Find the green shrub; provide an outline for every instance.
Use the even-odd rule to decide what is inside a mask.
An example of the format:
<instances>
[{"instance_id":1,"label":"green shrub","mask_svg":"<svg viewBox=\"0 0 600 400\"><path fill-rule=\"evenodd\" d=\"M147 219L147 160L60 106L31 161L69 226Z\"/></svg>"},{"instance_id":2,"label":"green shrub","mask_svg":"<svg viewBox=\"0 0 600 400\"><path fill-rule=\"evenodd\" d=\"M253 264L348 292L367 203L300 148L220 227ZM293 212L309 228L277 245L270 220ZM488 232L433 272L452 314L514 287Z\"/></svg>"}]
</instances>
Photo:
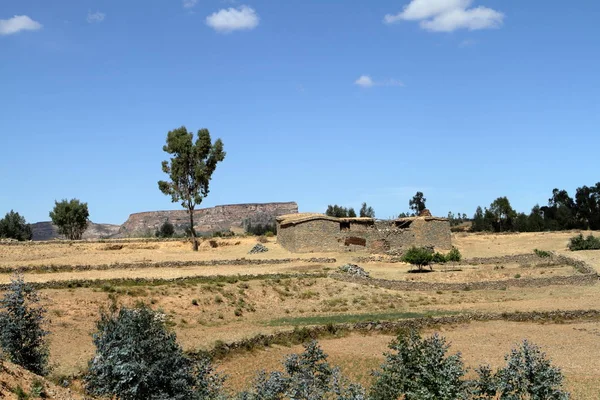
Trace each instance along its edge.
<instances>
[{"instance_id":1,"label":"green shrub","mask_svg":"<svg viewBox=\"0 0 600 400\"><path fill-rule=\"evenodd\" d=\"M223 380L212 374L212 367L207 359L196 364L186 357L176 340L175 334L167 329L164 314L152 310L143 305L136 308L122 308L111 313L103 312L97 324L97 331L93 336L93 341L96 348L96 354L89 364L89 369L85 378L86 388L93 395L111 397L124 400L163 399L209 399L216 398Z\"/></svg>"},{"instance_id":2,"label":"green shrub","mask_svg":"<svg viewBox=\"0 0 600 400\"><path fill-rule=\"evenodd\" d=\"M268 238L271 238L275 236L275 235L272 231L269 231L265 232L264 236Z\"/></svg>"},{"instance_id":3,"label":"green shrub","mask_svg":"<svg viewBox=\"0 0 600 400\"><path fill-rule=\"evenodd\" d=\"M169 238L174 236L175 232L175 228L173 224L167 220L160 227L156 232L155 236L161 238Z\"/></svg>"},{"instance_id":4,"label":"green shrub","mask_svg":"<svg viewBox=\"0 0 600 400\"><path fill-rule=\"evenodd\" d=\"M426 248L421 248L413 246L405 252L402 258L402 261L418 266L420 271L425 266L429 265L433 261L433 256L432 251Z\"/></svg>"},{"instance_id":5,"label":"green shrub","mask_svg":"<svg viewBox=\"0 0 600 400\"><path fill-rule=\"evenodd\" d=\"M364 389L359 385L348 382L341 374L338 368L330 366L326 361L327 357L315 340L304 345L305 351L301 354L293 354L287 357L284 363L283 372L272 372L268 374L264 371L260 372L256 378L253 386L250 391L240 393L237 399L250 400L267 400L286 399L309 400L326 399L349 400L362 400L366 399Z\"/></svg>"},{"instance_id":6,"label":"green shrub","mask_svg":"<svg viewBox=\"0 0 600 400\"><path fill-rule=\"evenodd\" d=\"M456 247L452 247L452 248L450 251L446 256L446 260L449 262L460 262L462 258L462 256L460 252Z\"/></svg>"},{"instance_id":7,"label":"green shrub","mask_svg":"<svg viewBox=\"0 0 600 400\"><path fill-rule=\"evenodd\" d=\"M547 251L536 249L534 249L534 252L538 257L543 258L548 258L552 256L552 253L551 253Z\"/></svg>"},{"instance_id":8,"label":"green shrub","mask_svg":"<svg viewBox=\"0 0 600 400\"><path fill-rule=\"evenodd\" d=\"M438 252L434 252L432 256L432 262L435 263L444 263L447 261L446 256Z\"/></svg>"},{"instance_id":9,"label":"green shrub","mask_svg":"<svg viewBox=\"0 0 600 400\"><path fill-rule=\"evenodd\" d=\"M499 399L534 399L561 400L569 398L569 394L562 390L563 381L563 377L560 369L552 365L550 361L539 347L524 340L518 348L512 350L505 358L507 362L507 366L499 370L494 377L496 382L495 384L496 388L501 395Z\"/></svg>"},{"instance_id":10,"label":"green shrub","mask_svg":"<svg viewBox=\"0 0 600 400\"><path fill-rule=\"evenodd\" d=\"M466 391L466 385L462 379L466 371L463 364L460 354L447 355L449 346L444 339L436 334L423 340L415 330L405 334L401 334L388 346L394 352L386 354L386 359L380 370L374 372L375 380L371 388L370 399L375 400L401 399L410 400L433 399L446 400L463 399Z\"/></svg>"},{"instance_id":11,"label":"green shrub","mask_svg":"<svg viewBox=\"0 0 600 400\"><path fill-rule=\"evenodd\" d=\"M600 249L600 239L590 234L585 239L581 233L579 235L571 238L568 247L571 251L586 250L596 250Z\"/></svg>"},{"instance_id":12,"label":"green shrub","mask_svg":"<svg viewBox=\"0 0 600 400\"><path fill-rule=\"evenodd\" d=\"M4 296L0 301L0 346L11 361L38 375L45 375L48 371L48 348L45 338L49 333L42 328L46 321L46 309L39 305L40 299L34 288L30 284L25 283L21 275L17 275L11 279L9 287Z\"/></svg>"}]
</instances>

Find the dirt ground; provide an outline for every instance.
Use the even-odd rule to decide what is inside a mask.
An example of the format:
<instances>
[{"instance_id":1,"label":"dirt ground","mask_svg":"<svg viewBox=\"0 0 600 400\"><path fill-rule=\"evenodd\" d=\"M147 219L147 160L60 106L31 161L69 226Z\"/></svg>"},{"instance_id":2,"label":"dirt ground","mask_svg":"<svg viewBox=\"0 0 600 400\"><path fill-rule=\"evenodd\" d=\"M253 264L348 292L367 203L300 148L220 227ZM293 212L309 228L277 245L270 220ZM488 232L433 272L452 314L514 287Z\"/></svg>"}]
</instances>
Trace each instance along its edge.
<instances>
[{"instance_id":1,"label":"dirt ground","mask_svg":"<svg viewBox=\"0 0 600 400\"><path fill-rule=\"evenodd\" d=\"M247 252L256 242L256 238L219 239L217 249L204 244L198 253L193 253L186 242L127 242L118 250L108 250L112 243L80 242L69 244L41 243L13 246L0 246L0 267L14 267L28 265L98 265L124 263L158 263L170 261L202 261L228 259L263 259L333 257L337 261L331 265L298 261L289 264L255 265L94 269L76 272L25 273L25 280L35 282L81 279L97 279L100 283L94 288L41 289L49 317L51 361L56 375L82 373L94 351L91 338L101 308L105 309L112 303L131 305L142 302L162 311L168 316L180 342L186 350L210 349L218 339L227 342L305 325L362 320L394 319L437 313L537 311L599 309L600 284L588 286L553 286L538 288L507 288L503 290L441 291L396 291L322 278L259 279L229 283L216 281L197 284L133 285L114 286L102 281L117 278L165 278L226 275L292 274L330 271L364 253L320 253L294 254L283 249L272 240L266 244L270 252L252 255ZM579 399L597 399L599 372L590 367L590 354L597 354L598 326L582 322L562 325L543 325L494 322L455 327L444 332L454 343L453 348L463 352L467 364L472 365L482 362L499 363L512 344L528 335L545 349L565 371L569 387ZM577 274L571 267L516 264L462 265L458 268L439 266L434 273L420 274L409 273L409 267L401 263L368 262L360 264L375 277L381 278L430 282L466 282L515 278L561 276ZM568 252L566 245L573 232L499 235L455 234L452 242L466 258L532 253L534 249L548 250L582 260L600 272L600 251ZM364 382L368 381L369 371L377 366L390 338L383 336L352 336L347 338L323 341L323 346L331 356L331 361L351 370L349 374ZM250 356L241 354L225 361L221 368L230 374L231 387L242 387L256 370ZM261 368L275 368L283 355L300 348L272 348L261 353ZM11 274L0 274L0 283L9 282ZM352 346L345 341L357 341Z\"/></svg>"}]
</instances>

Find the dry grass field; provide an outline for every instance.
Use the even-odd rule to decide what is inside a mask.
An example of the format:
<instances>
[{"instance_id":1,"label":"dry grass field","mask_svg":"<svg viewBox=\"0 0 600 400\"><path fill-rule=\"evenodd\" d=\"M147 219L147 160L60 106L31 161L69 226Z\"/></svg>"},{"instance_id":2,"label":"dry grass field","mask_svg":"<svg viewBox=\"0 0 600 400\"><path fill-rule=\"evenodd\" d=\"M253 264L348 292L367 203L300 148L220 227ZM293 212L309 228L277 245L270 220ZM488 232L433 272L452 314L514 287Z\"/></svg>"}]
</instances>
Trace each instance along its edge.
<instances>
[{"instance_id":1,"label":"dry grass field","mask_svg":"<svg viewBox=\"0 0 600 400\"><path fill-rule=\"evenodd\" d=\"M600 309L600 285L560 285L525 288L507 286L501 290L420 290L400 291L336 280L326 275L362 253L293 254L278 246L273 237L266 245L270 250L265 253L248 255L257 238L217 239L217 248L204 243L198 253L194 253L185 241L145 241L54 243L32 243L21 245L0 245L0 284L10 282L10 269L26 266L90 266L80 271L43 272L35 269L24 274L25 280L38 283L64 282L55 289L40 289L49 312L51 356L55 375L76 375L83 372L93 352L91 337L100 310L114 303L132 305L142 301L166 313L183 347L188 350L211 349L217 341L231 342L260 334L289 330L294 327L335 323L399 319L433 315L452 315L467 312L510 312ZM581 321L558 324L546 324L493 321L439 327L453 344L452 351L461 351L468 366L486 362L496 366L502 364L502 357L518 341L527 338L540 345L565 372L569 389L576 399L598 399L600 395L600 370L596 361L600 342L600 321ZM433 273L415 274L403 263L377 262L358 263L376 278L429 283L491 281L577 275L577 271L569 265L532 265L514 262L471 265L467 259L532 253L534 249L546 250L584 261L600 272L600 251L570 252L565 246L574 232L506 235L456 234L452 240L467 261L458 265L436 266ZM371 370L379 364L392 336L352 334L341 338L325 338L320 342L332 361L351 376L368 385ZM257 370L277 368L285 354L301 350L300 346L285 347L276 346L250 353L235 353L222 360L219 368L230 376L227 387L240 388L246 386ZM269 260L265 264L211 265L211 260ZM139 278L167 279L186 278L174 283L134 281ZM336 258L334 263L308 262L311 257ZM78 287L72 280L93 280L87 287ZM287 263L276 261L285 258L300 259ZM186 261L183 267L167 263ZM120 282L108 281L116 278L126 279Z\"/></svg>"}]
</instances>

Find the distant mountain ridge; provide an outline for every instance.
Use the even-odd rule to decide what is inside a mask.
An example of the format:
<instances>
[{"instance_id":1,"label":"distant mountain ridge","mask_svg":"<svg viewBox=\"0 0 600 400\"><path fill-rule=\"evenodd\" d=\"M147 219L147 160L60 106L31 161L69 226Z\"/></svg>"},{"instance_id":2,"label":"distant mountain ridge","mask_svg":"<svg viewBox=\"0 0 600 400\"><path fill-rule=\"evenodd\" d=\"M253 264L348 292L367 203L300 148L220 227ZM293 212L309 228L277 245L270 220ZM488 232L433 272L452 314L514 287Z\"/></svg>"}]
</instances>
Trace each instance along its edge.
<instances>
[{"instance_id":1,"label":"distant mountain ridge","mask_svg":"<svg viewBox=\"0 0 600 400\"><path fill-rule=\"evenodd\" d=\"M258 203L223 205L195 210L194 216L195 228L199 234L206 234L219 231L244 231L245 224L262 225L273 223L277 216L288 214L298 213L298 206L296 202L275 202L271 203ZM176 233L184 233L189 224L189 217L186 210L155 211L136 213L130 215L123 225L91 223L83 235L83 239L117 238L153 235L156 230L167 220L174 225ZM49 221L31 224L33 240L38 241L61 238L56 227Z\"/></svg>"},{"instance_id":2,"label":"distant mountain ridge","mask_svg":"<svg viewBox=\"0 0 600 400\"><path fill-rule=\"evenodd\" d=\"M277 216L299 212L297 202L279 202L275 203L258 203L223 205L195 210L194 215L195 230L200 234L231 230L243 230L245 223L249 222L254 225L274 223ZM176 233L183 233L189 225L189 215L184 209L180 210L146 212L131 214L126 222L121 226L120 235L125 236L137 236L152 233L167 220L174 225Z\"/></svg>"}]
</instances>

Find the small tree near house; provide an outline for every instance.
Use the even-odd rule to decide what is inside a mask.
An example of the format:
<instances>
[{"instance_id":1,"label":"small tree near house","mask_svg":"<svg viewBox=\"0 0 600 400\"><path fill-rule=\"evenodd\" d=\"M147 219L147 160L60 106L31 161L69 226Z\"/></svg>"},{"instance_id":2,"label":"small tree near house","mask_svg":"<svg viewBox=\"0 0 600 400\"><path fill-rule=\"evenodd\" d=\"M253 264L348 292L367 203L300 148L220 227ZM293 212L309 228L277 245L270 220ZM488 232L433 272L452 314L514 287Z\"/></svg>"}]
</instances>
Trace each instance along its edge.
<instances>
[{"instance_id":1,"label":"small tree near house","mask_svg":"<svg viewBox=\"0 0 600 400\"><path fill-rule=\"evenodd\" d=\"M433 252L427 248L419 247L412 247L406 251L402 257L402 261L409 263L418 267L419 271L422 271L425 266L429 265L432 271L431 263L433 262Z\"/></svg>"},{"instance_id":2,"label":"small tree near house","mask_svg":"<svg viewBox=\"0 0 600 400\"><path fill-rule=\"evenodd\" d=\"M181 202L182 207L186 209L189 215L190 225L190 234L194 251L198 250L197 236L194 227L194 210L209 193L209 183L218 163L224 160L226 154L223 150L223 144L220 138L212 142L208 129L199 129L194 143L194 135L183 126L169 132L163 150L173 156L167 161L162 161L162 171L169 175L169 181L159 181L158 186L161 192L172 197L172 202Z\"/></svg>"}]
</instances>

